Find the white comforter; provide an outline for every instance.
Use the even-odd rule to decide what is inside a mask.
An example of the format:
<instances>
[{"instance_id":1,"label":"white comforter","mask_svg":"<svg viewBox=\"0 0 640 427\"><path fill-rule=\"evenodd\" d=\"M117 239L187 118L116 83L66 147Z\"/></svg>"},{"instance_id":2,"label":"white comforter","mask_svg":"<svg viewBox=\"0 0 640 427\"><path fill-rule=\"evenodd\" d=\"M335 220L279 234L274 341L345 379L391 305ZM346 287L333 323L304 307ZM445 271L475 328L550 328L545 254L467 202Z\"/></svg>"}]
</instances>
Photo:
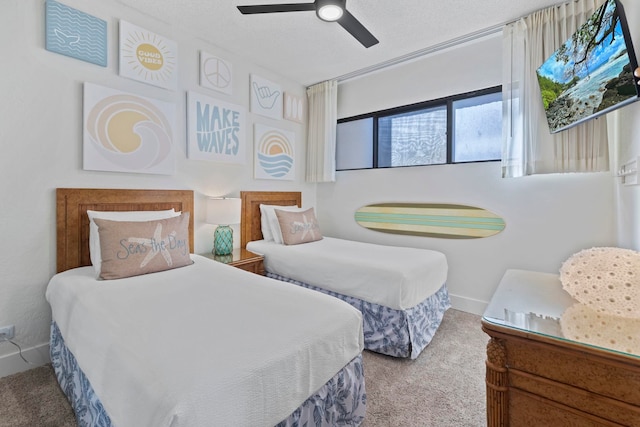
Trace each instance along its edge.
<instances>
[{"instance_id":1,"label":"white comforter","mask_svg":"<svg viewBox=\"0 0 640 427\"><path fill-rule=\"evenodd\" d=\"M326 237L318 241L296 245L285 245L261 240L247 243L248 250L265 256L265 269L269 272L335 292L399 310L407 309L415 306L437 291L446 282L448 271L447 259L444 254L434 250L387 246Z\"/></svg>"},{"instance_id":2,"label":"white comforter","mask_svg":"<svg viewBox=\"0 0 640 427\"><path fill-rule=\"evenodd\" d=\"M340 300L295 286L256 275L193 254L194 264L183 268L124 279L105 281L97 281L92 267L83 267L58 274L51 279L46 293L53 315L65 341L116 426L272 426L284 419L358 354L363 350L362 320L359 312Z\"/></svg>"}]
</instances>

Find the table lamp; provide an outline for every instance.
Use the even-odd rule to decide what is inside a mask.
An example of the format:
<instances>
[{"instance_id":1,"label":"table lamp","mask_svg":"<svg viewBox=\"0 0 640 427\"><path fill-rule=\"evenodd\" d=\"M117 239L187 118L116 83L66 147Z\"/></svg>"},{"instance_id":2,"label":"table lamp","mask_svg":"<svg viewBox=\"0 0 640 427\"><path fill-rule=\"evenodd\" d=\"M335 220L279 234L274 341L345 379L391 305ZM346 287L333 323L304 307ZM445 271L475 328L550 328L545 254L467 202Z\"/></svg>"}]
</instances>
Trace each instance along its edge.
<instances>
[{"instance_id":1,"label":"table lamp","mask_svg":"<svg viewBox=\"0 0 640 427\"><path fill-rule=\"evenodd\" d=\"M233 249L233 231L230 225L239 223L241 211L241 199L237 198L209 198L207 201L207 211L206 222L217 226L214 233L214 246L212 252L215 255L227 255L232 253Z\"/></svg>"}]
</instances>

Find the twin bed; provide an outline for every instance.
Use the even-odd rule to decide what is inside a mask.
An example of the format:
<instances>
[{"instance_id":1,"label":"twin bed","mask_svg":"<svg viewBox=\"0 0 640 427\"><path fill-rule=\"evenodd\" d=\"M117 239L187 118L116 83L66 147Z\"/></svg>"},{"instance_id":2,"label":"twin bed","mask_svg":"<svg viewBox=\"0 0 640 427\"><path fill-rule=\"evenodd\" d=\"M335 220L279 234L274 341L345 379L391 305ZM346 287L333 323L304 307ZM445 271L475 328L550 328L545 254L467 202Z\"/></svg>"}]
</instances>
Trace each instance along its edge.
<instances>
[{"instance_id":1,"label":"twin bed","mask_svg":"<svg viewBox=\"0 0 640 427\"><path fill-rule=\"evenodd\" d=\"M305 244L279 244L263 239L260 205L301 206L300 192L242 192L241 246L264 255L267 278L193 254L193 191L173 190L57 189L57 273L50 281L45 295L52 309L51 358L58 381L73 407L79 426L137 426L146 425L176 427L210 425L258 426L339 425L359 426L367 410L362 357L363 348L393 356L416 358L429 343L450 304L446 287L447 263L443 254L434 251L373 245L320 236ZM171 213L169 218L131 220L128 215L115 224L109 215L90 220L87 211L94 217L96 212ZM96 258L95 236L99 236L102 254ZM112 267L125 262L127 269ZM174 251L166 254L164 245Z\"/></svg>"},{"instance_id":2,"label":"twin bed","mask_svg":"<svg viewBox=\"0 0 640 427\"><path fill-rule=\"evenodd\" d=\"M181 230L166 241L170 245L183 230L188 236L188 262L177 268L109 280L99 280L91 264L88 211L149 211L172 210L182 215L194 212L192 191L79 189L57 189L57 273L50 281L46 294L52 310L51 357L58 381L71 403L80 426L190 426L213 425L253 426L334 425L360 425L365 415L366 402L362 361L363 340L362 317L358 311L338 299L251 273L193 254L193 217L182 217ZM135 239L118 241L126 253L148 250L137 224L127 225L136 230ZM173 219L148 222L161 238ZM103 270L107 264L106 237L100 224ZM153 258L169 265L171 256Z\"/></svg>"},{"instance_id":3,"label":"twin bed","mask_svg":"<svg viewBox=\"0 0 640 427\"><path fill-rule=\"evenodd\" d=\"M446 282L448 267L445 255L440 252L431 250L377 245L321 236L321 228L315 228L315 240L303 243L285 244L268 240L262 228L269 227L269 221L264 220L265 206L301 207L301 192L248 192L241 192L242 203L241 224L241 245L252 252L264 255L265 269L269 277L294 284L339 298L358 309L363 314L364 345L366 349L391 356L416 358L432 339L450 303ZM294 228L306 231L300 224L306 221L300 212L298 219L291 219ZM315 219L313 213L305 211L307 216ZM288 224L279 217L280 225Z\"/></svg>"}]
</instances>

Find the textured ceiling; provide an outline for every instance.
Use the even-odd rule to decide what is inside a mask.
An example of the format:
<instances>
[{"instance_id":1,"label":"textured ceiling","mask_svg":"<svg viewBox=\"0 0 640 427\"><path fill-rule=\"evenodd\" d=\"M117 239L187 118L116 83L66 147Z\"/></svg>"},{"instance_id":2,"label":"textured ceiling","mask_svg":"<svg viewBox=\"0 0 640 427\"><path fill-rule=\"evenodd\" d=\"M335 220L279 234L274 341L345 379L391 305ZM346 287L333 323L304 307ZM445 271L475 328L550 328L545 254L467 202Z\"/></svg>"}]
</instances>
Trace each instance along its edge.
<instances>
[{"instance_id":1,"label":"textured ceiling","mask_svg":"<svg viewBox=\"0 0 640 427\"><path fill-rule=\"evenodd\" d=\"M246 58L252 62L304 85L308 85L343 75L419 51L514 20L535 10L559 3L558 0L347 0L347 9L381 42L367 49L338 24L321 21L313 12L297 12L254 15L241 15L236 5L279 3L271 0L115 0L123 6L140 11L170 25L190 32L200 39ZM309 3L313 1L285 0L281 3Z\"/></svg>"}]
</instances>

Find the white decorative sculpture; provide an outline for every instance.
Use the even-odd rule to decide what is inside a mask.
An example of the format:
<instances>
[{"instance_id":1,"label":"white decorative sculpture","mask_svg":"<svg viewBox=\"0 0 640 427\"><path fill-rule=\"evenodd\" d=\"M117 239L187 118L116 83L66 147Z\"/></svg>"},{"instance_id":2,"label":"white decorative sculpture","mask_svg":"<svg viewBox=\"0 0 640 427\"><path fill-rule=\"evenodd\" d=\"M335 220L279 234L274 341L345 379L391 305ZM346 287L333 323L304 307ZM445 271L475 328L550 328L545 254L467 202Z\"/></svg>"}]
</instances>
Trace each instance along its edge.
<instances>
[{"instance_id":1,"label":"white decorative sculpture","mask_svg":"<svg viewBox=\"0 0 640 427\"><path fill-rule=\"evenodd\" d=\"M597 312L624 317L640 318L640 253L632 250L612 247L599 247L583 250L573 255L564 262L560 270L560 278L563 288L574 298Z\"/></svg>"},{"instance_id":2,"label":"white decorative sculpture","mask_svg":"<svg viewBox=\"0 0 640 427\"><path fill-rule=\"evenodd\" d=\"M609 247L599 247L581 251L573 255L564 262L560 270L560 279L564 289L579 302L568 308L561 316L560 323L563 335L567 338L632 354L640 354L640 286L640 253L632 250Z\"/></svg>"}]
</instances>

